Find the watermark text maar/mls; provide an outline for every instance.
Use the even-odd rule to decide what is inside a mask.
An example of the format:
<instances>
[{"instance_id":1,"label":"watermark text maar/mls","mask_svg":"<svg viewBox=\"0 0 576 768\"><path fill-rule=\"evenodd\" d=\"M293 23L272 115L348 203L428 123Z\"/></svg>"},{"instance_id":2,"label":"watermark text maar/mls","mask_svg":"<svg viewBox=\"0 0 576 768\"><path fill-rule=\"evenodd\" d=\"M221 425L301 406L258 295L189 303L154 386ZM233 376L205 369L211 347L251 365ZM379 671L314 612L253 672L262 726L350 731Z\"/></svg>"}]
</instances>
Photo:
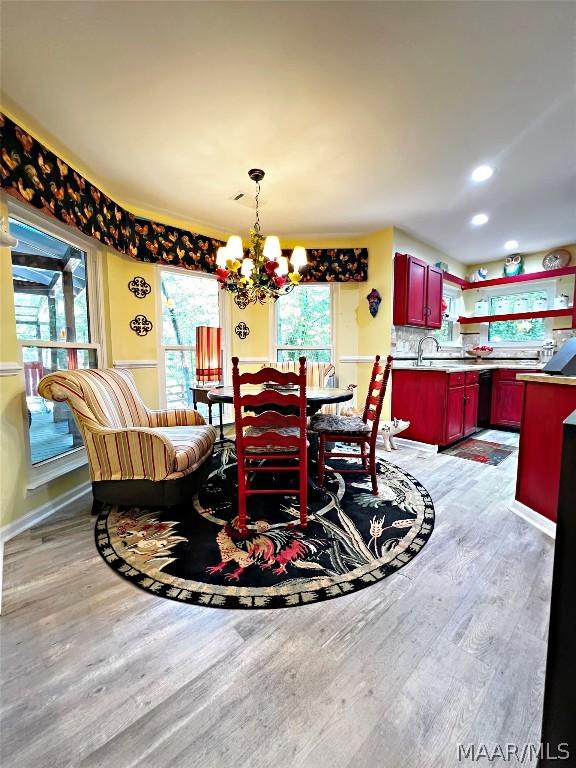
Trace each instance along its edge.
<instances>
[{"instance_id":1,"label":"watermark text maar/mls","mask_svg":"<svg viewBox=\"0 0 576 768\"><path fill-rule=\"evenodd\" d=\"M507 762L527 763L536 759L559 760L566 760L570 758L569 746L566 742L554 746L547 744L516 744L512 743L500 744L489 744L479 743L477 744L457 744L457 750L458 762L470 761L477 762L485 760L489 762L496 760Z\"/></svg>"}]
</instances>

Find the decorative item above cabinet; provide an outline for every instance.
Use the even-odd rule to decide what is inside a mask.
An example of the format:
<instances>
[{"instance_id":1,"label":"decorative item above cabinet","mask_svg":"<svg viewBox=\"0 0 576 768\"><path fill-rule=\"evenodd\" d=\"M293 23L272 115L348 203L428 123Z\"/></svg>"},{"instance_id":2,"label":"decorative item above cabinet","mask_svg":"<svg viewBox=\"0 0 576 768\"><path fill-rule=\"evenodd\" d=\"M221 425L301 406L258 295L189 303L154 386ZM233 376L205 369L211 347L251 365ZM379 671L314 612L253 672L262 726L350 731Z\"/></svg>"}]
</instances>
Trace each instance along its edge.
<instances>
[{"instance_id":1,"label":"decorative item above cabinet","mask_svg":"<svg viewBox=\"0 0 576 768\"><path fill-rule=\"evenodd\" d=\"M407 254L396 253L394 261L394 294L393 317L394 325L401 326L406 325L434 329L441 328L442 319L443 271L437 267Z\"/></svg>"}]
</instances>

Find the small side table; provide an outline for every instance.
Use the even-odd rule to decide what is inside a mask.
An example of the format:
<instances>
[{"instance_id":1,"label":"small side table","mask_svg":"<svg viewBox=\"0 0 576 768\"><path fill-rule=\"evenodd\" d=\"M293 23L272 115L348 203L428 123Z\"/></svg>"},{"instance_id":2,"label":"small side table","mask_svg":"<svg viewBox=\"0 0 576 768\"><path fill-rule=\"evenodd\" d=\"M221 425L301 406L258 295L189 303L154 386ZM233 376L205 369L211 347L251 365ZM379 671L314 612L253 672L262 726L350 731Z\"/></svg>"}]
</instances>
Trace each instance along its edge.
<instances>
[{"instance_id":1,"label":"small side table","mask_svg":"<svg viewBox=\"0 0 576 768\"><path fill-rule=\"evenodd\" d=\"M197 410L197 404L202 403L208 405L208 420L210 425L213 425L212 408L216 403L208 398L208 392L218 387L218 385L213 385L205 386L201 385L191 386L194 409ZM224 436L223 421L223 402L218 402L219 418L219 430L220 436L218 442L233 442Z\"/></svg>"}]
</instances>

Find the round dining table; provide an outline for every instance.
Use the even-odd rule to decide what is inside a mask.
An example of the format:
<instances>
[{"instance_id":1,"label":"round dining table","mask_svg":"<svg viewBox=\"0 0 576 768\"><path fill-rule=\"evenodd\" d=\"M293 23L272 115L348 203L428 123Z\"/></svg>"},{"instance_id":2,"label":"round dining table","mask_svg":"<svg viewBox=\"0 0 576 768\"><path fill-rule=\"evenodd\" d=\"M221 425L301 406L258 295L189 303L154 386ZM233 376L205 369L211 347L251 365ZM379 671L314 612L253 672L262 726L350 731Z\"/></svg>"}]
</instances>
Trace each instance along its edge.
<instances>
[{"instance_id":1,"label":"round dining table","mask_svg":"<svg viewBox=\"0 0 576 768\"><path fill-rule=\"evenodd\" d=\"M315 388L311 387L306 389L307 409L308 416L313 416L325 405L330 405L350 401L354 394L352 389L341 389L328 387L322 388ZM233 403L233 388L230 386L220 386L208 391L207 398L214 403ZM254 385L249 388L256 393L269 389L262 385ZM221 420L220 425L220 441L225 441L222 422ZM283 390L288 394L293 394L295 390Z\"/></svg>"}]
</instances>

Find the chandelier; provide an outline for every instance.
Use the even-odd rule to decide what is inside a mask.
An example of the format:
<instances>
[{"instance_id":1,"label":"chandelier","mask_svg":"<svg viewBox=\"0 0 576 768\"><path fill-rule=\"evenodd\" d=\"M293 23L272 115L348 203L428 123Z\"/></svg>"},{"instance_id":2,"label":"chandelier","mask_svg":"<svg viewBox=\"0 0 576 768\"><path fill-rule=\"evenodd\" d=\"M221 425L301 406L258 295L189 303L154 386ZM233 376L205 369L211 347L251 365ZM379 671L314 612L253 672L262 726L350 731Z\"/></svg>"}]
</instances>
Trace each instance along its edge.
<instances>
[{"instance_id":1,"label":"chandelier","mask_svg":"<svg viewBox=\"0 0 576 768\"><path fill-rule=\"evenodd\" d=\"M265 174L261 169L252 169L248 172L249 178L256 183L255 205L256 219L253 227L250 231L250 243L248 255L245 255L241 237L237 235L230 236L225 246L219 248L216 259L216 274L221 288L232 294L235 302L242 310L252 303L265 303L269 300L277 301L278 297L290 292L302 280L299 270L307 264L306 251L302 246L295 246L289 259L282 254L279 238L275 236L263 236L260 229L259 208L260 183Z\"/></svg>"}]
</instances>

